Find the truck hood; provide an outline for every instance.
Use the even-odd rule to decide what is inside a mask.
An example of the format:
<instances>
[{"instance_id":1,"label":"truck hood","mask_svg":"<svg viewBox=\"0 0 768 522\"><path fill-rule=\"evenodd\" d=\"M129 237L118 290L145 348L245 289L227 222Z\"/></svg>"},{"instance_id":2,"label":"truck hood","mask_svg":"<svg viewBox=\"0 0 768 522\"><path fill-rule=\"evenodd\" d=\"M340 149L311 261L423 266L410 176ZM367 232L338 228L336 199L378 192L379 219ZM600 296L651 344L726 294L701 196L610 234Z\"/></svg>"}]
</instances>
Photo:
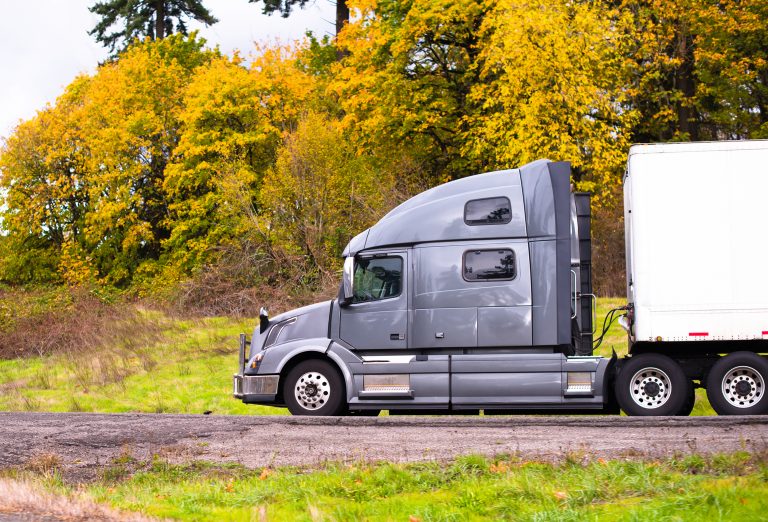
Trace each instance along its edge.
<instances>
[{"instance_id":1,"label":"truck hood","mask_svg":"<svg viewBox=\"0 0 768 522\"><path fill-rule=\"evenodd\" d=\"M289 319L296 318L294 322L285 326L278 336L277 344L299 339L326 338L328 334L331 308L333 301L329 300L285 312L270 319L270 327L264 332L260 334L258 324L254 330L253 339L257 339L255 350L263 349L266 338L271 329L279 323Z\"/></svg>"},{"instance_id":2,"label":"truck hood","mask_svg":"<svg viewBox=\"0 0 768 522\"><path fill-rule=\"evenodd\" d=\"M270 324L276 323L284 320L309 314L317 315L318 314L322 315L327 322L330 312L330 307L333 300L329 300L290 310L278 315L273 318L270 318Z\"/></svg>"}]
</instances>

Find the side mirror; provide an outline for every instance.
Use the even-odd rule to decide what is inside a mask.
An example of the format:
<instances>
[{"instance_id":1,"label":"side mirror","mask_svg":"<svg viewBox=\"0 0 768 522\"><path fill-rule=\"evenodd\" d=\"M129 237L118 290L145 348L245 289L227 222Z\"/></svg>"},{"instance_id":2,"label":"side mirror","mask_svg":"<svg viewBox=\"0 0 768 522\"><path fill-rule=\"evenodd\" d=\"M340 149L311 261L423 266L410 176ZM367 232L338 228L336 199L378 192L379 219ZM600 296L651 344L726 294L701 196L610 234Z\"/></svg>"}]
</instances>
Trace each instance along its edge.
<instances>
[{"instance_id":1,"label":"side mirror","mask_svg":"<svg viewBox=\"0 0 768 522\"><path fill-rule=\"evenodd\" d=\"M354 296L353 289L354 265L354 256L345 257L342 279L342 283L340 291L339 302L340 306L346 306L351 303Z\"/></svg>"},{"instance_id":2,"label":"side mirror","mask_svg":"<svg viewBox=\"0 0 768 522\"><path fill-rule=\"evenodd\" d=\"M264 333L269 325L269 317L267 308L263 307L260 310L259 319L259 323L260 333Z\"/></svg>"}]
</instances>

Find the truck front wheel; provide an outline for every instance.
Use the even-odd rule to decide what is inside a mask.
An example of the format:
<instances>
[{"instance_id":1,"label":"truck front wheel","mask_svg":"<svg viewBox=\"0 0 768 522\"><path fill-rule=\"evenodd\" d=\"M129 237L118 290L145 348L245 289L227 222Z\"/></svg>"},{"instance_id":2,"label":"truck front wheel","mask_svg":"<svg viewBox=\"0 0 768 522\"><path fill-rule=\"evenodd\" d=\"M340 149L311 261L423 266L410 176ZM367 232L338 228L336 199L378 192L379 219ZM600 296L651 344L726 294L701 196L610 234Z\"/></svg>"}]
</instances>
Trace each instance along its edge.
<instances>
[{"instance_id":1,"label":"truck front wheel","mask_svg":"<svg viewBox=\"0 0 768 522\"><path fill-rule=\"evenodd\" d=\"M768 401L765 397L768 378L768 361L752 352L735 352L718 360L712 367L707 378L706 388L709 401L714 410L720 415L751 415L768 413Z\"/></svg>"},{"instance_id":2,"label":"truck front wheel","mask_svg":"<svg viewBox=\"0 0 768 522\"><path fill-rule=\"evenodd\" d=\"M342 377L333 365L326 361L313 359L301 362L288 372L284 382L283 394L284 400L289 410L293 415L316 416L329 416L342 415L346 410L345 389Z\"/></svg>"},{"instance_id":3,"label":"truck front wheel","mask_svg":"<svg viewBox=\"0 0 768 522\"><path fill-rule=\"evenodd\" d=\"M615 390L617 400L622 410L630 416L647 416L656 415L661 416L682 414L688 405L693 387L692 383L686 376L678 364L667 356L656 354L643 354L632 357L623 364L616 379Z\"/></svg>"}]
</instances>

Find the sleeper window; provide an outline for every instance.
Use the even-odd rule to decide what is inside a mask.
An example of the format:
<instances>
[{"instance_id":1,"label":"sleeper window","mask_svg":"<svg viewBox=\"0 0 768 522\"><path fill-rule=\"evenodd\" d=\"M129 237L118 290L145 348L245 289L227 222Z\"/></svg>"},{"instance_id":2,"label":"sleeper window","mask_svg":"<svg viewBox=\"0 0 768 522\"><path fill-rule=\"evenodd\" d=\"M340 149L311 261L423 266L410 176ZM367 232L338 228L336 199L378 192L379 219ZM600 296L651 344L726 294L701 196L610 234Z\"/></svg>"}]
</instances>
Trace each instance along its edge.
<instances>
[{"instance_id":1,"label":"sleeper window","mask_svg":"<svg viewBox=\"0 0 768 522\"><path fill-rule=\"evenodd\" d=\"M373 301L396 297L401 294L402 271L403 261L401 257L382 257L382 258L357 259L355 263L353 286L353 303Z\"/></svg>"},{"instance_id":2,"label":"sleeper window","mask_svg":"<svg viewBox=\"0 0 768 522\"><path fill-rule=\"evenodd\" d=\"M495 197L468 201L465 206L464 213L464 221L468 225L505 224L511 222L511 207L510 200L505 197Z\"/></svg>"},{"instance_id":3,"label":"sleeper window","mask_svg":"<svg viewBox=\"0 0 768 522\"><path fill-rule=\"evenodd\" d=\"M510 249L495 249L493 250L473 250L464 253L463 266L463 275L464 279L471 282L478 281L486 281L511 280L515 278L516 274L516 265L514 252Z\"/></svg>"}]
</instances>

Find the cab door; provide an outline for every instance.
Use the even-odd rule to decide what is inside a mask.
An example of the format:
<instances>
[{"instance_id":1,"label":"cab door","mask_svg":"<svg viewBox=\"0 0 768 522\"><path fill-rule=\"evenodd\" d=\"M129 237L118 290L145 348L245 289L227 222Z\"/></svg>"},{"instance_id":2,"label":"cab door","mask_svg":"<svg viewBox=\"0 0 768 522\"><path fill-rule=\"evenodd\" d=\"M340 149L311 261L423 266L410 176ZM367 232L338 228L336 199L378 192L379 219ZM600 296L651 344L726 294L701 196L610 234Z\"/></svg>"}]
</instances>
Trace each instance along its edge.
<instances>
[{"instance_id":1,"label":"cab door","mask_svg":"<svg viewBox=\"0 0 768 522\"><path fill-rule=\"evenodd\" d=\"M398 251L367 254L356 257L353 274L353 297L351 303L340 309L340 338L354 349L360 350L393 349L406 349L408 345L408 299L407 284L408 260L406 251Z\"/></svg>"}]
</instances>

